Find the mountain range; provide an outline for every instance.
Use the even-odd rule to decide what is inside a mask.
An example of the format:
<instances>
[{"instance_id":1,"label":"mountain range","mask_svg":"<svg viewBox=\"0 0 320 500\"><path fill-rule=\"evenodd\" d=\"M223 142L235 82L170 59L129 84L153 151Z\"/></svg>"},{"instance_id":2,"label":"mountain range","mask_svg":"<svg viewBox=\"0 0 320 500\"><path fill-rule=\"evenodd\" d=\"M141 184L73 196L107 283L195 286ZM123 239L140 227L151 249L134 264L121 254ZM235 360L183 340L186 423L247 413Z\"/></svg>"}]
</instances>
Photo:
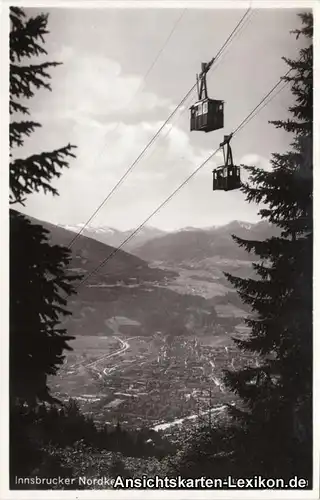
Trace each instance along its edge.
<instances>
[{"instance_id":1,"label":"mountain range","mask_svg":"<svg viewBox=\"0 0 320 500\"><path fill-rule=\"evenodd\" d=\"M102 243L95 239L85 236L84 234L76 235L74 231L68 230L61 226L56 225L30 217L28 217L33 224L40 224L49 232L48 236L51 243L72 248L70 268L75 273L86 275L94 270L99 264L108 259L108 261L88 280L88 284L102 284L106 281L109 285L121 281L124 283L144 281L162 281L167 273L157 269L151 269L148 264L138 257L121 250L115 251L115 247Z\"/></svg>"},{"instance_id":2,"label":"mountain range","mask_svg":"<svg viewBox=\"0 0 320 500\"><path fill-rule=\"evenodd\" d=\"M277 229L266 221L262 221L257 223L251 223L239 221L233 221L226 225L202 229L190 228L183 229L174 233L170 233L144 243L135 247L131 253L147 261L165 262L171 265L180 264L187 261L199 264L199 262L204 260L218 257L230 260L250 261L255 260L256 257L240 247L232 237L234 235L244 239L253 240L263 240L280 233Z\"/></svg>"},{"instance_id":3,"label":"mountain range","mask_svg":"<svg viewBox=\"0 0 320 500\"><path fill-rule=\"evenodd\" d=\"M252 261L254 257L238 246L232 238L233 233L240 238L262 240L273 235L279 234L275 227L264 221L253 223L234 220L227 225L204 228L187 227L178 231L166 232L153 227L145 226L129 241L124 244L124 250L148 262L165 262L169 264L180 264L185 261L197 261L218 256L230 259ZM132 234L133 230L122 231L105 226L95 227L89 226L84 228L81 234L111 246L119 246ZM67 230L78 233L84 225L79 224L75 226L58 226Z\"/></svg>"},{"instance_id":4,"label":"mountain range","mask_svg":"<svg viewBox=\"0 0 320 500\"><path fill-rule=\"evenodd\" d=\"M119 231L121 230L106 226L88 226L84 227L85 224L81 224L74 225L59 225L58 227L77 233L79 233L83 227L82 235L92 238L105 244L117 247L132 234L133 230ZM130 239L125 245L126 250L130 252L133 249L153 239L168 234L164 231L150 226L145 226Z\"/></svg>"},{"instance_id":5,"label":"mountain range","mask_svg":"<svg viewBox=\"0 0 320 500\"><path fill-rule=\"evenodd\" d=\"M64 322L70 335L108 335L114 333L112 318L120 318L123 325L117 332L138 335L152 335L156 332L177 335L192 333L203 334L214 333L216 326L226 331L240 322L246 311L222 273L226 271L248 276L252 272L252 258L233 241L232 234L247 238L262 239L275 233L274 228L265 223L252 224L235 221L225 226L202 229L188 228L173 233L165 233L153 228L147 228L130 253L120 250L116 252L114 246L101 242L102 238L109 241L124 240L127 233L108 228L88 229L86 233L93 237L82 234L75 237L77 232L29 217L32 223L43 225L48 231L52 244L67 246L73 241L71 248L70 270L83 276L91 275L79 288L75 296L70 297L68 306L73 315ZM91 273L98 267L97 272Z\"/></svg>"},{"instance_id":6,"label":"mountain range","mask_svg":"<svg viewBox=\"0 0 320 500\"><path fill-rule=\"evenodd\" d=\"M194 296L180 293L171 289L166 285L178 275L172 270L157 268L137 257L121 250L115 253L115 248L81 234L75 239L75 233L56 225L29 217L30 221L34 224L41 224L48 232L48 238L52 244L67 246L74 240L71 246L71 256L69 270L82 276L89 276L106 258L113 257L79 287L75 296L71 296L68 302L68 308L73 314L63 322L70 335L93 335L102 336L109 335L115 332L145 335L151 335L158 331L167 334L187 334L191 325L198 329L209 328L210 324L209 320L215 317L214 307L202 296ZM114 318L118 318L116 322L116 330L113 330ZM121 329L117 324L120 320Z\"/></svg>"}]
</instances>

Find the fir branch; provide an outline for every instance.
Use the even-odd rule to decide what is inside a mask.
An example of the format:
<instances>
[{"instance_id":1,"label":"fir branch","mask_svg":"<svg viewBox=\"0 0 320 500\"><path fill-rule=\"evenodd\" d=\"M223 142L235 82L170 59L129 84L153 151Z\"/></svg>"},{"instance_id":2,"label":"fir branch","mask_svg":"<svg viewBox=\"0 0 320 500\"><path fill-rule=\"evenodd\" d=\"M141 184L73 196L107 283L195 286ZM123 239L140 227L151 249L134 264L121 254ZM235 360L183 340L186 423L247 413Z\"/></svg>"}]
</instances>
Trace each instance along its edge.
<instances>
[{"instance_id":1,"label":"fir branch","mask_svg":"<svg viewBox=\"0 0 320 500\"><path fill-rule=\"evenodd\" d=\"M277 128L284 128L287 132L300 134L304 136L312 131L312 125L309 121L299 122L288 119L289 120L283 121L271 121L270 123L274 125Z\"/></svg>"},{"instance_id":2,"label":"fir branch","mask_svg":"<svg viewBox=\"0 0 320 500\"><path fill-rule=\"evenodd\" d=\"M41 55L48 54L43 46L44 40L44 36L50 32L47 30L48 14L40 14L34 18L24 19L25 17L24 13L18 12L11 8L10 17L11 25L12 27L10 33L10 60L13 62L17 60L19 61L24 57L40 56ZM39 38L41 43L37 42Z\"/></svg>"},{"instance_id":3,"label":"fir branch","mask_svg":"<svg viewBox=\"0 0 320 500\"><path fill-rule=\"evenodd\" d=\"M56 62L46 62L38 65L20 66L13 64L10 65L10 93L16 97L19 98L23 97L28 99L34 96L35 92L32 87L38 90L41 88L45 88L51 91L52 89L47 80L51 79L51 75L46 71L48 68L55 67L61 64Z\"/></svg>"},{"instance_id":4,"label":"fir branch","mask_svg":"<svg viewBox=\"0 0 320 500\"><path fill-rule=\"evenodd\" d=\"M59 178L61 174L59 170L63 168L68 168L69 164L66 158L76 156L71 152L77 146L69 145L51 152L45 152L40 154L36 154L24 159L17 159L10 163L10 177L11 203L19 202L26 195L42 190L46 193L51 193L53 196L58 194L56 189L52 187L50 183L54 177Z\"/></svg>"},{"instance_id":5,"label":"fir branch","mask_svg":"<svg viewBox=\"0 0 320 500\"><path fill-rule=\"evenodd\" d=\"M27 115L29 115L29 109L16 101L10 97L9 106L9 110L10 114L17 113L21 113Z\"/></svg>"},{"instance_id":6,"label":"fir branch","mask_svg":"<svg viewBox=\"0 0 320 500\"><path fill-rule=\"evenodd\" d=\"M9 126L10 149L14 146L22 146L24 143L23 135L30 137L31 133L37 128L41 127L40 123L29 121L23 121L19 122L11 122Z\"/></svg>"},{"instance_id":7,"label":"fir branch","mask_svg":"<svg viewBox=\"0 0 320 500\"><path fill-rule=\"evenodd\" d=\"M308 38L313 38L313 17L312 13L304 12L298 14L302 22L302 28L296 29L291 31L292 34L296 34L296 39L297 39L302 35Z\"/></svg>"}]
</instances>

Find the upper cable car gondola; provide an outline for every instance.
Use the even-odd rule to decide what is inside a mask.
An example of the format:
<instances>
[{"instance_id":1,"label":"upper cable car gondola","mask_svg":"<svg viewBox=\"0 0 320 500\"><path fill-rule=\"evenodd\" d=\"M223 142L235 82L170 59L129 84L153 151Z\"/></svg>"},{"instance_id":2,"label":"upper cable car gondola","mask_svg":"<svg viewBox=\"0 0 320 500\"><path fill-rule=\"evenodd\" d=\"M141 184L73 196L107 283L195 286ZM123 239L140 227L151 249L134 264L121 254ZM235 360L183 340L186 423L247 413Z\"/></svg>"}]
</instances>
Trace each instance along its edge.
<instances>
[{"instance_id":1,"label":"upper cable car gondola","mask_svg":"<svg viewBox=\"0 0 320 500\"><path fill-rule=\"evenodd\" d=\"M206 76L207 72L212 64L202 63L202 71L200 75L197 75L197 84L198 100L194 105L190 107L190 130L192 130L208 132L220 129L224 127L224 102L221 100L216 100L208 98Z\"/></svg>"},{"instance_id":2,"label":"upper cable car gondola","mask_svg":"<svg viewBox=\"0 0 320 500\"><path fill-rule=\"evenodd\" d=\"M220 145L223 149L224 165L220 166L213 170L213 190L222 190L227 191L232 190L239 189L241 185L240 172L240 166L233 165L233 158L230 143L231 137L232 139L232 134L224 137L224 141ZM226 151L224 150L226 145Z\"/></svg>"}]
</instances>

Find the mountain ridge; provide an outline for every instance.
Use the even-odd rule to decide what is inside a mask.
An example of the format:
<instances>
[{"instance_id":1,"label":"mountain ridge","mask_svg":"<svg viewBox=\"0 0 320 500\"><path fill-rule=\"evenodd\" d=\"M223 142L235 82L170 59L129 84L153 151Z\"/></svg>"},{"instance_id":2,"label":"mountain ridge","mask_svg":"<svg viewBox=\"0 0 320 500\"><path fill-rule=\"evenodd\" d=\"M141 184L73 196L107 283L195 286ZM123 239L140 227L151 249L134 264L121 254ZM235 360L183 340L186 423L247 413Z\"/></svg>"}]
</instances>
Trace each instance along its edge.
<instances>
[{"instance_id":1,"label":"mountain ridge","mask_svg":"<svg viewBox=\"0 0 320 500\"><path fill-rule=\"evenodd\" d=\"M190 228L173 233L171 233L147 242L134 248L131 252L146 261L167 263L171 265L179 265L186 261L194 261L198 262L208 258L219 257L234 260L250 261L258 259L255 255L250 254L233 240L232 236L235 235L244 239L249 239L262 240L279 234L280 230L268 222L262 221L255 223L245 223L241 221L232 221L226 225L209 228Z\"/></svg>"},{"instance_id":2,"label":"mountain ridge","mask_svg":"<svg viewBox=\"0 0 320 500\"><path fill-rule=\"evenodd\" d=\"M98 226L90 225L86 226L80 223L75 225L58 224L57 226L75 233L79 233L81 230L81 234L101 242L105 244L117 247L121 245L136 229L125 230L123 231L112 227L106 226ZM168 234L168 232L149 226L145 226L129 241L125 244L128 251L154 238Z\"/></svg>"},{"instance_id":3,"label":"mountain ridge","mask_svg":"<svg viewBox=\"0 0 320 500\"><path fill-rule=\"evenodd\" d=\"M233 220L226 224L209 226L210 227L197 227L189 226L174 230L167 231L151 226L144 226L136 233L132 239L125 243L125 251L137 255L137 249L152 240L168 236L169 237L176 234L197 232L202 233L206 233L214 231L221 232L236 231L244 229L249 231L261 228L271 227L271 224L265 221L252 222L239 220ZM101 225L91 225L85 226L85 224L80 223L75 225L61 224L55 225L78 234L81 230L81 234L105 244L117 247L121 245L136 229L122 230L113 227Z\"/></svg>"},{"instance_id":4,"label":"mountain ridge","mask_svg":"<svg viewBox=\"0 0 320 500\"><path fill-rule=\"evenodd\" d=\"M189 335L194 327L199 334L213 328L216 316L213 305L202 296L179 293L168 286L170 281L178 275L174 270L162 269L150 265L140 258L121 250L116 253L106 266L102 266L97 272L90 273L116 249L81 234L74 242L71 248L70 272L86 276L89 272L91 277L78 288L76 295L68 298L68 308L72 315L61 322L71 336L108 336L114 333L110 325L111 318L121 318L127 323L122 325L119 333L133 335L152 336L159 330L165 335ZM26 216L32 224L41 225L48 231L48 239L51 244L68 247L74 236L72 232L41 220Z\"/></svg>"},{"instance_id":5,"label":"mountain ridge","mask_svg":"<svg viewBox=\"0 0 320 500\"><path fill-rule=\"evenodd\" d=\"M85 274L94 270L101 262L105 260L114 252L115 248L83 234L81 234L74 240L75 233L60 226L25 215L33 224L42 225L48 232L48 238L51 243L68 247L72 241L71 252L71 259L70 268L80 274L84 272ZM166 274L159 270L150 268L148 264L138 257L121 249L120 248L108 263L90 278L90 283L107 279L109 283L115 282L120 279L125 282L129 279L146 279L147 277L152 281L162 281Z\"/></svg>"}]
</instances>

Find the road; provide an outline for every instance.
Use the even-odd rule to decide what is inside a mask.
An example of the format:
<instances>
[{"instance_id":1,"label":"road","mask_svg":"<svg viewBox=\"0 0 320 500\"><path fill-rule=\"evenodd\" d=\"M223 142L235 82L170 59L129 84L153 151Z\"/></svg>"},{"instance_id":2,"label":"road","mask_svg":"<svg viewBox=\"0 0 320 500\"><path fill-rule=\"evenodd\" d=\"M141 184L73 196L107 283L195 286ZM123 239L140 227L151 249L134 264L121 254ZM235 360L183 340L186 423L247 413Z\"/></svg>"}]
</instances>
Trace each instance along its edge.
<instances>
[{"instance_id":1,"label":"road","mask_svg":"<svg viewBox=\"0 0 320 500\"><path fill-rule=\"evenodd\" d=\"M183 424L185 421L189 420L193 420L197 419L203 415L210 413L214 413L224 411L227 406L225 405L219 405L215 407L214 407L209 410L204 411L185 417L169 422L164 422L166 423L159 424L152 428L156 431L162 430L165 430L170 427Z\"/></svg>"},{"instance_id":2,"label":"road","mask_svg":"<svg viewBox=\"0 0 320 500\"><path fill-rule=\"evenodd\" d=\"M209 362L212 368L211 379L220 390L220 391L224 393L225 391L222 381L221 381L214 375L214 371L215 365L213 361L211 359Z\"/></svg>"},{"instance_id":3,"label":"road","mask_svg":"<svg viewBox=\"0 0 320 500\"><path fill-rule=\"evenodd\" d=\"M95 367L96 364L108 359L112 357L120 354L127 350L129 347L129 343L125 341L123 341L120 337L114 336L114 338L120 342L121 346L121 348L114 352L110 354L104 356L84 366L84 368Z\"/></svg>"},{"instance_id":4,"label":"road","mask_svg":"<svg viewBox=\"0 0 320 500\"><path fill-rule=\"evenodd\" d=\"M129 347L129 342L125 341L124 341L118 337L114 337L116 338L120 341L122 345L120 349L106 358L107 359L112 356L115 356L121 354L126 351ZM113 365L115 366L103 369L103 374L106 375L112 370L116 368L117 365Z\"/></svg>"}]
</instances>

